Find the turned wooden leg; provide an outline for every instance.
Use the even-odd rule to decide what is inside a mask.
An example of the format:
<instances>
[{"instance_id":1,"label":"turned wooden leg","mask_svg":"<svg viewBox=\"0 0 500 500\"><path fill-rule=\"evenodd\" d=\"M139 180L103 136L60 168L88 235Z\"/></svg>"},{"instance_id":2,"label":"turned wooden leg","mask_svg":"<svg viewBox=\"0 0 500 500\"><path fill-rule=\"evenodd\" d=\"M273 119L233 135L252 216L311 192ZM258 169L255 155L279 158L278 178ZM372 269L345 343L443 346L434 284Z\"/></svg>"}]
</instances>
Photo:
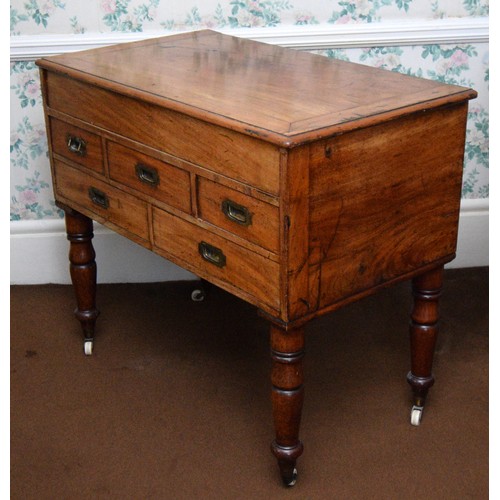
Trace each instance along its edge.
<instances>
[{"instance_id":1,"label":"turned wooden leg","mask_svg":"<svg viewBox=\"0 0 500 500\"><path fill-rule=\"evenodd\" d=\"M434 383L434 378L432 374L432 367L433 357L438 331L438 303L441 292L443 277L443 267L441 266L412 279L414 301L410 324L411 364L411 371L406 375L413 392L414 404L412 411L411 424L419 425L428 390Z\"/></svg>"},{"instance_id":2,"label":"turned wooden leg","mask_svg":"<svg viewBox=\"0 0 500 500\"><path fill-rule=\"evenodd\" d=\"M272 385L272 397L273 415L276 434L276 438L271 445L272 452L276 456L283 481L288 486L294 486L296 479L296 461L303 451L303 446L298 437L303 403L303 368L304 346L304 327L287 331L275 325L271 325Z\"/></svg>"},{"instance_id":3,"label":"turned wooden leg","mask_svg":"<svg viewBox=\"0 0 500 500\"><path fill-rule=\"evenodd\" d=\"M85 354L90 355L92 351L95 325L99 312L96 307L96 273L95 252L92 245L93 231L93 224L91 219L71 209L65 208L65 216L67 237L70 242L69 258L70 262L70 274L76 296L77 307L75 311L75 316L80 322L83 330Z\"/></svg>"}]
</instances>

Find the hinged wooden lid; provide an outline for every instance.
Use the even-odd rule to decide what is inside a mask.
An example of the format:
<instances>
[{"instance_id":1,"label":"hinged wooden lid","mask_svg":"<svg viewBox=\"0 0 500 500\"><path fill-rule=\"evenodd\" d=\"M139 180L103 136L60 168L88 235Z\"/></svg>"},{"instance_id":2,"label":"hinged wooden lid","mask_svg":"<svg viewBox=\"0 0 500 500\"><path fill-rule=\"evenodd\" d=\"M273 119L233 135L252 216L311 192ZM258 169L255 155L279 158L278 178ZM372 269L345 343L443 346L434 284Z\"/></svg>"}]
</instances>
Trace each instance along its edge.
<instances>
[{"instance_id":1,"label":"hinged wooden lid","mask_svg":"<svg viewBox=\"0 0 500 500\"><path fill-rule=\"evenodd\" d=\"M474 90L329 58L305 52L247 40L207 30L203 30L45 58L36 62L40 66L130 96L137 98L288 147L349 130L368 126L407 114L473 98L477 95Z\"/></svg>"}]
</instances>

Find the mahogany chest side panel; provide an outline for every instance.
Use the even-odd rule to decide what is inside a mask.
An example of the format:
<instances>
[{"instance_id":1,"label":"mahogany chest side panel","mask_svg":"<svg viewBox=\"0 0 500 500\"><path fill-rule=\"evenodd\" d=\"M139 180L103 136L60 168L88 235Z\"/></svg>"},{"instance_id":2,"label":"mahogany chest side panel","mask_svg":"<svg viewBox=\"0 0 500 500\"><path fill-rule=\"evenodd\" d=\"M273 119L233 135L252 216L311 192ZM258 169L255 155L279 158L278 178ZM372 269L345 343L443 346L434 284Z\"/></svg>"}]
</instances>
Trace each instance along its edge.
<instances>
[{"instance_id":1,"label":"mahogany chest side panel","mask_svg":"<svg viewBox=\"0 0 500 500\"><path fill-rule=\"evenodd\" d=\"M403 118L315 143L311 148L310 167L310 185L309 294L313 310L320 309L417 270L435 261L453 258L456 248L467 112L467 102Z\"/></svg>"}]
</instances>

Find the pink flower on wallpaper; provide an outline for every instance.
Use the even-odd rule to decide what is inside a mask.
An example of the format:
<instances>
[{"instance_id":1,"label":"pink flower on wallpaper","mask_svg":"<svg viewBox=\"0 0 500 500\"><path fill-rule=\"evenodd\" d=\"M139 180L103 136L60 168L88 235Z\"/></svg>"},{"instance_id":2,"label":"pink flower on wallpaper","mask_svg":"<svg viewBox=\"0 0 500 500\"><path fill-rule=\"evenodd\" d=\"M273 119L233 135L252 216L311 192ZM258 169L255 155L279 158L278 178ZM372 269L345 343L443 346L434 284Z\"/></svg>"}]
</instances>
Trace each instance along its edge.
<instances>
[{"instance_id":1,"label":"pink flower on wallpaper","mask_svg":"<svg viewBox=\"0 0 500 500\"><path fill-rule=\"evenodd\" d=\"M215 20L209 16L204 16L201 25L208 29L213 29L217 28L217 24Z\"/></svg>"},{"instance_id":2,"label":"pink flower on wallpaper","mask_svg":"<svg viewBox=\"0 0 500 500\"><path fill-rule=\"evenodd\" d=\"M18 81L20 86L24 88L25 88L33 82L34 76L32 72L27 70L24 74L20 75Z\"/></svg>"},{"instance_id":3,"label":"pink flower on wallpaper","mask_svg":"<svg viewBox=\"0 0 500 500\"><path fill-rule=\"evenodd\" d=\"M40 147L44 145L46 140L46 134L44 124L40 124L27 131L25 136L24 141L29 147Z\"/></svg>"},{"instance_id":4,"label":"pink flower on wallpaper","mask_svg":"<svg viewBox=\"0 0 500 500\"><path fill-rule=\"evenodd\" d=\"M250 1L248 5L248 9L249 11L260 12L262 11L262 6L260 5L260 1Z\"/></svg>"},{"instance_id":5,"label":"pink flower on wallpaper","mask_svg":"<svg viewBox=\"0 0 500 500\"><path fill-rule=\"evenodd\" d=\"M451 56L451 60L453 64L453 66L460 66L465 65L468 63L469 59L468 55L465 52L461 50L456 50Z\"/></svg>"},{"instance_id":6,"label":"pink flower on wallpaper","mask_svg":"<svg viewBox=\"0 0 500 500\"><path fill-rule=\"evenodd\" d=\"M247 12L241 12L241 13L238 17L238 22L239 26L244 27L258 27L263 25L264 23L263 18L259 17L260 16L255 16Z\"/></svg>"},{"instance_id":7,"label":"pink flower on wallpaper","mask_svg":"<svg viewBox=\"0 0 500 500\"><path fill-rule=\"evenodd\" d=\"M336 24L346 24L351 22L352 21L352 17L349 15L347 14L342 16L337 19Z\"/></svg>"},{"instance_id":8,"label":"pink flower on wallpaper","mask_svg":"<svg viewBox=\"0 0 500 500\"><path fill-rule=\"evenodd\" d=\"M10 144L13 145L18 144L21 139L20 135L19 135L18 131L12 130L11 129L10 140Z\"/></svg>"},{"instance_id":9,"label":"pink flower on wallpaper","mask_svg":"<svg viewBox=\"0 0 500 500\"><path fill-rule=\"evenodd\" d=\"M488 140L483 133L477 130L472 130L467 137L468 142L470 145L479 147L481 152L488 152Z\"/></svg>"},{"instance_id":10,"label":"pink flower on wallpaper","mask_svg":"<svg viewBox=\"0 0 500 500\"><path fill-rule=\"evenodd\" d=\"M36 202L37 200L36 194L31 190L28 189L23 191L19 194L19 201L22 203L31 205L32 204Z\"/></svg>"},{"instance_id":11,"label":"pink flower on wallpaper","mask_svg":"<svg viewBox=\"0 0 500 500\"><path fill-rule=\"evenodd\" d=\"M315 21L314 20L314 16L312 14L308 13L298 13L296 16L296 23L299 24L310 24Z\"/></svg>"},{"instance_id":12,"label":"pink flower on wallpaper","mask_svg":"<svg viewBox=\"0 0 500 500\"><path fill-rule=\"evenodd\" d=\"M26 94L32 97L38 97L38 96L40 92L40 87L37 83L33 82L26 84L25 90Z\"/></svg>"},{"instance_id":13,"label":"pink flower on wallpaper","mask_svg":"<svg viewBox=\"0 0 500 500\"><path fill-rule=\"evenodd\" d=\"M372 7L368 0L357 0L356 3L356 12L360 15L364 16L368 16L370 14Z\"/></svg>"},{"instance_id":14,"label":"pink flower on wallpaper","mask_svg":"<svg viewBox=\"0 0 500 500\"><path fill-rule=\"evenodd\" d=\"M379 60L377 60L376 66L378 67L383 66L387 69L391 69L397 67L400 63L400 59L397 55L393 54L388 54L386 57Z\"/></svg>"},{"instance_id":15,"label":"pink flower on wallpaper","mask_svg":"<svg viewBox=\"0 0 500 500\"><path fill-rule=\"evenodd\" d=\"M440 63L436 66L439 74L446 74L454 65L451 59L450 57L450 59L446 59L439 62Z\"/></svg>"},{"instance_id":16,"label":"pink flower on wallpaper","mask_svg":"<svg viewBox=\"0 0 500 500\"><path fill-rule=\"evenodd\" d=\"M114 0L102 0L101 4L101 8L103 9L106 14L113 14L116 10L116 1Z\"/></svg>"},{"instance_id":17,"label":"pink flower on wallpaper","mask_svg":"<svg viewBox=\"0 0 500 500\"><path fill-rule=\"evenodd\" d=\"M438 71L443 74L449 71L455 71L463 69L468 67L469 57L466 52L459 49L454 51L450 56L440 62L438 66Z\"/></svg>"},{"instance_id":18,"label":"pink flower on wallpaper","mask_svg":"<svg viewBox=\"0 0 500 500\"><path fill-rule=\"evenodd\" d=\"M54 10L55 12L55 6L50 2L45 2L39 7L39 11L42 15L46 14L50 15Z\"/></svg>"}]
</instances>

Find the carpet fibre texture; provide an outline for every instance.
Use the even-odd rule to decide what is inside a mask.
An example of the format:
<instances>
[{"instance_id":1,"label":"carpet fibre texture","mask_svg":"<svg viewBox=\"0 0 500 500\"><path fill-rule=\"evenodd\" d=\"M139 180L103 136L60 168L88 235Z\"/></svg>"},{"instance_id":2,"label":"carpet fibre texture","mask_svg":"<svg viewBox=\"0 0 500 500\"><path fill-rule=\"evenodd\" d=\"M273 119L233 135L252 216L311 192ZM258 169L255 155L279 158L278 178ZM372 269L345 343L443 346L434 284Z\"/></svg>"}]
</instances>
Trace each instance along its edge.
<instances>
[{"instance_id":1,"label":"carpet fibre texture","mask_svg":"<svg viewBox=\"0 0 500 500\"><path fill-rule=\"evenodd\" d=\"M488 499L488 268L447 270L441 306L441 330L434 360L435 385L431 390L420 428L410 425L411 392L404 378L409 368L408 314L411 307L410 283L402 283L309 323L306 331L305 400L300 434L306 450L298 462L299 478L295 488L283 488L270 446L273 435L270 398L268 327L253 307L214 287L203 303L190 300L194 282L98 285L99 316L93 356L84 356L79 325L73 316L74 296L70 285L12 286L11 293L11 499L109 499L426 499Z\"/></svg>"}]
</instances>

